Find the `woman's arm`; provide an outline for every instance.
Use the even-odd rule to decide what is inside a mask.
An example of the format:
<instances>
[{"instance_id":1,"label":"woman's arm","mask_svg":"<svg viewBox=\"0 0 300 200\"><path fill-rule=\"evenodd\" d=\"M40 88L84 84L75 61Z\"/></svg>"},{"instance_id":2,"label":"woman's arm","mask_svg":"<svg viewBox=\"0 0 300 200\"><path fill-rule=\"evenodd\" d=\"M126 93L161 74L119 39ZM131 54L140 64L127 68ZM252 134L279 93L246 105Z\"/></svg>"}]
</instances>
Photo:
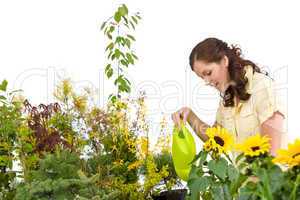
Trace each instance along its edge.
<instances>
[{"instance_id":1,"label":"woman's arm","mask_svg":"<svg viewBox=\"0 0 300 200\"><path fill-rule=\"evenodd\" d=\"M270 140L271 148L271 153L274 157L276 154L277 149L279 149L281 145L281 135L283 131L283 122L284 118L282 114L279 112L275 112L273 115L264 122L262 123L261 128L261 134L264 135L268 136L272 139Z\"/></svg>"},{"instance_id":2,"label":"woman's arm","mask_svg":"<svg viewBox=\"0 0 300 200\"><path fill-rule=\"evenodd\" d=\"M196 114L190 109L190 111L187 117L187 121L193 129L195 132L204 143L208 138L208 137L205 133L206 129L210 126L198 118Z\"/></svg>"}]
</instances>

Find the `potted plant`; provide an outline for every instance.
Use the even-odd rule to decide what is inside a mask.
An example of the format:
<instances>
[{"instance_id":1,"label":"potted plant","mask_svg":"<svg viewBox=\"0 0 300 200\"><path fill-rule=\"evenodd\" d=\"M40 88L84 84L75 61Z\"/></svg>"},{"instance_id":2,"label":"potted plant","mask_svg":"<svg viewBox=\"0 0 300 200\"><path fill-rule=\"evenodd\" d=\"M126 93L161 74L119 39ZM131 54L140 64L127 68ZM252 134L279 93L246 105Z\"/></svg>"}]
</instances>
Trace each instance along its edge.
<instances>
[{"instance_id":1,"label":"potted plant","mask_svg":"<svg viewBox=\"0 0 300 200\"><path fill-rule=\"evenodd\" d=\"M167 151L164 151L160 153L155 155L154 156L154 161L157 167L157 170L160 171L162 170L164 166L168 168L167 169L168 175L161 180L156 186L157 190L161 192L158 194L153 194L152 197L155 200L184 200L186 195L187 191L186 189L181 189L182 185L178 176L177 176L173 162L171 153Z\"/></svg>"}]
</instances>

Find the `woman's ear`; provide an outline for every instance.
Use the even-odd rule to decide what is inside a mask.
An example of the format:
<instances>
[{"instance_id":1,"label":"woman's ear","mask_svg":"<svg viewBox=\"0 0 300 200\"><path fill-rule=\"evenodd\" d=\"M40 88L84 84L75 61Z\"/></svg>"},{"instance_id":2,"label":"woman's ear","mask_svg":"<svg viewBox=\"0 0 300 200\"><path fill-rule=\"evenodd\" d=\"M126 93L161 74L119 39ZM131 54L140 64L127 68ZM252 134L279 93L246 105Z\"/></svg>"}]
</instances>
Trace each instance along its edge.
<instances>
[{"instance_id":1,"label":"woman's ear","mask_svg":"<svg viewBox=\"0 0 300 200\"><path fill-rule=\"evenodd\" d=\"M229 64L229 60L227 56L225 55L224 55L221 61L223 66L225 66L227 68Z\"/></svg>"}]
</instances>

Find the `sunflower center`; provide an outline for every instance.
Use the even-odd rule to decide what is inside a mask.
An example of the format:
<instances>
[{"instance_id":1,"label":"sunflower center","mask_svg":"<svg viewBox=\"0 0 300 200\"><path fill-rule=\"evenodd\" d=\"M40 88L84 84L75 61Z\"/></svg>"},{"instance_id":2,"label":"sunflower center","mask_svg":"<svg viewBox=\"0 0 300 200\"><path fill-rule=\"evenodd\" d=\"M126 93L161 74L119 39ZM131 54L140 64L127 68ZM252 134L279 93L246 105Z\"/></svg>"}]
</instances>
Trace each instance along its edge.
<instances>
[{"instance_id":1,"label":"sunflower center","mask_svg":"<svg viewBox=\"0 0 300 200\"><path fill-rule=\"evenodd\" d=\"M256 151L260 149L260 147L258 146L253 146L255 147L251 147L252 151Z\"/></svg>"},{"instance_id":2,"label":"sunflower center","mask_svg":"<svg viewBox=\"0 0 300 200\"><path fill-rule=\"evenodd\" d=\"M300 152L296 154L291 157L294 158L299 155L300 155Z\"/></svg>"},{"instance_id":3,"label":"sunflower center","mask_svg":"<svg viewBox=\"0 0 300 200\"><path fill-rule=\"evenodd\" d=\"M214 136L214 138L215 142L221 146L224 146L224 141L221 137L217 136Z\"/></svg>"}]
</instances>

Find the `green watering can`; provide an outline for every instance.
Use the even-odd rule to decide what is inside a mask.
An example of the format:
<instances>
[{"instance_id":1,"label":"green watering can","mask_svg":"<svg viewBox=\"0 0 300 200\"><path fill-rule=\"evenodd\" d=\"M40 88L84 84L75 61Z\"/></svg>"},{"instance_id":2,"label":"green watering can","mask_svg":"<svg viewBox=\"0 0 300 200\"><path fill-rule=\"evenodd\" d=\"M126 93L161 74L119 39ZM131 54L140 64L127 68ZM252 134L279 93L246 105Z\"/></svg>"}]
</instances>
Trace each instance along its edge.
<instances>
[{"instance_id":1,"label":"green watering can","mask_svg":"<svg viewBox=\"0 0 300 200\"><path fill-rule=\"evenodd\" d=\"M182 180L187 181L189 176L189 173L191 169L191 165L190 164L194 158L196 154L196 147L194 139L192 135L182 122L180 129L179 127L174 127L173 131L172 142L172 156L175 169L175 170L177 174Z\"/></svg>"}]
</instances>

